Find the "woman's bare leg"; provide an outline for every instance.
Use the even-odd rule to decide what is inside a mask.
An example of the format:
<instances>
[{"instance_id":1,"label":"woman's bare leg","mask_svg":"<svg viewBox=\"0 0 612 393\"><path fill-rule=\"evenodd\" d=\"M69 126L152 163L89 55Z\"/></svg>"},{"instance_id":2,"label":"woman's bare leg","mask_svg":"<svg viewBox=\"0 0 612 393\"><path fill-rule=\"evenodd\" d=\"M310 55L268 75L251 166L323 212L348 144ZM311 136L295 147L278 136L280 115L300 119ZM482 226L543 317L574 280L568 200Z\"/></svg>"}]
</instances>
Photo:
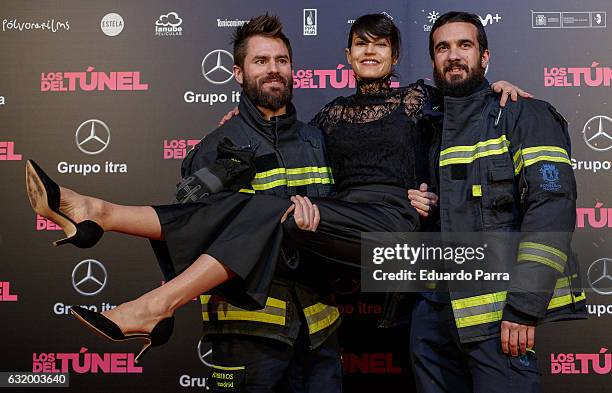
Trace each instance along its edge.
<instances>
[{"instance_id":1,"label":"woman's bare leg","mask_svg":"<svg viewBox=\"0 0 612 393\"><path fill-rule=\"evenodd\" d=\"M235 274L210 255L201 255L198 259L179 275L163 285L148 292L136 299L122 304L102 314L118 325L124 333L150 332L159 321L173 315L176 310L190 301L195 297L212 289L234 276Z\"/></svg>"},{"instance_id":2,"label":"woman's bare leg","mask_svg":"<svg viewBox=\"0 0 612 393\"><path fill-rule=\"evenodd\" d=\"M162 236L161 225L158 217L154 209L149 206L128 206L115 204L96 198L82 195L64 187L60 187L61 193L60 210L77 223L86 220L91 220L97 223L106 231L113 231L146 238L154 240L161 240Z\"/></svg>"}]
</instances>

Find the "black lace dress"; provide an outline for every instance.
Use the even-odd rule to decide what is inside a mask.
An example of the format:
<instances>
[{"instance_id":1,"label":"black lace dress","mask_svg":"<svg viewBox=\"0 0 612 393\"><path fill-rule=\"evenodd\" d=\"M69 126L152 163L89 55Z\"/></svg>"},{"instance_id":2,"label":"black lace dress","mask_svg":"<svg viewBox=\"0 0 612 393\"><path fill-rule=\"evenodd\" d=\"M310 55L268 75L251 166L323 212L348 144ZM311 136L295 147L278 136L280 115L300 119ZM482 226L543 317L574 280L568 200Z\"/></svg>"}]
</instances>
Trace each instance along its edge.
<instances>
[{"instance_id":1,"label":"black lace dress","mask_svg":"<svg viewBox=\"0 0 612 393\"><path fill-rule=\"evenodd\" d=\"M421 126L421 110L428 97L427 88L421 84L414 84L397 89L389 88L388 80L378 80L365 84L360 82L357 94L347 97L340 97L324 107L310 123L325 131L328 160L334 176L337 193L334 199L313 199L320 212L321 220L316 232L301 231L291 219L284 224L285 234L298 246L316 254L332 263L341 261L340 274L359 274L361 232L409 232L419 230L419 217L407 198L407 189L416 188L422 182L428 182L428 152L429 140L425 128Z\"/></svg>"}]
</instances>

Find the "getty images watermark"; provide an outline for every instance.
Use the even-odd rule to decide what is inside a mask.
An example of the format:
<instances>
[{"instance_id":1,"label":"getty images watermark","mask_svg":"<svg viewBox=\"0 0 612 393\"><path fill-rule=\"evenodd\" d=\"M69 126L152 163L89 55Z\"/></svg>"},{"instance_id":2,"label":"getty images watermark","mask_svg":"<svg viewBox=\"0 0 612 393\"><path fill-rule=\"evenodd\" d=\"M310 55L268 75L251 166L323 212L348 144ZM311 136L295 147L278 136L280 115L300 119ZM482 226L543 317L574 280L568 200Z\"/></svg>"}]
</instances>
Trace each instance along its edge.
<instances>
[{"instance_id":1,"label":"getty images watermark","mask_svg":"<svg viewBox=\"0 0 612 393\"><path fill-rule=\"evenodd\" d=\"M556 270L562 276L572 280L573 285L579 286L579 277L572 269L571 234L567 233L538 233L494 232L462 233L363 233L361 253L362 259L361 272L362 290L368 292L415 292L445 290L467 291L480 290L502 291L509 287L528 288L544 291L548 290L549 283L543 282L537 289L531 285L521 286L521 280L530 280L531 275L523 273L533 265L537 269L543 268Z\"/></svg>"}]
</instances>

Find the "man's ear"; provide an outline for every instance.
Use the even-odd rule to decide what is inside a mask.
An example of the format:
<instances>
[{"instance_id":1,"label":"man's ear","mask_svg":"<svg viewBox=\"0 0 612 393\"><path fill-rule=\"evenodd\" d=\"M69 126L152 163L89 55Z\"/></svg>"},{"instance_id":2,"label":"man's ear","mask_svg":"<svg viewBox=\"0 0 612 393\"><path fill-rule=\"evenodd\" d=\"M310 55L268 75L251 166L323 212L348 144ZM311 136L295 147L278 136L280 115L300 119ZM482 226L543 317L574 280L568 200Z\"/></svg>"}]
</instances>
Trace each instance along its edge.
<instances>
[{"instance_id":1,"label":"man's ear","mask_svg":"<svg viewBox=\"0 0 612 393\"><path fill-rule=\"evenodd\" d=\"M240 85L244 84L243 83L243 74L242 70L239 66L235 65L234 64L232 70L237 83Z\"/></svg>"},{"instance_id":2,"label":"man's ear","mask_svg":"<svg viewBox=\"0 0 612 393\"><path fill-rule=\"evenodd\" d=\"M486 68L489 62L490 57L490 53L488 49L485 49L485 50L482 55L481 60L481 64L483 68Z\"/></svg>"},{"instance_id":3,"label":"man's ear","mask_svg":"<svg viewBox=\"0 0 612 393\"><path fill-rule=\"evenodd\" d=\"M351 64L350 56L350 52L351 53L349 48L345 48L345 54L347 61L348 64Z\"/></svg>"}]
</instances>

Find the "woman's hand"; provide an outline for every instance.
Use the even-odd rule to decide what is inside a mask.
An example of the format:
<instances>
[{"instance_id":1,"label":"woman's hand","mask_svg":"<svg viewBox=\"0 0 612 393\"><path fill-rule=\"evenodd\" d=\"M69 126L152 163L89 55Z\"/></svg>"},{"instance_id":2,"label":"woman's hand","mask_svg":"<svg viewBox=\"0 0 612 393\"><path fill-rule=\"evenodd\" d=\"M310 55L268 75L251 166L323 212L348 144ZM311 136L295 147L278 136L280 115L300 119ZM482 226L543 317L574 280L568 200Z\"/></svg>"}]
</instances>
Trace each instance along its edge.
<instances>
[{"instance_id":1,"label":"woman's hand","mask_svg":"<svg viewBox=\"0 0 612 393\"><path fill-rule=\"evenodd\" d=\"M232 117L236 116L239 114L239 110L237 106L236 106L225 115L222 117L218 124L218 126L222 126L225 122L229 121Z\"/></svg>"},{"instance_id":2,"label":"woman's hand","mask_svg":"<svg viewBox=\"0 0 612 393\"><path fill-rule=\"evenodd\" d=\"M408 197L411 201L411 205L416 209L420 216L427 218L433 209L433 208L437 207L439 197L435 193L427 192L428 186L426 183L422 183L419 188L419 190L412 189L408 190Z\"/></svg>"},{"instance_id":3,"label":"woman's hand","mask_svg":"<svg viewBox=\"0 0 612 393\"><path fill-rule=\"evenodd\" d=\"M495 93L501 93L500 102L500 106L504 107L509 96L513 101L517 101L519 95L524 98L533 98L534 96L509 82L501 80L503 81L498 81L492 84L491 87Z\"/></svg>"},{"instance_id":4,"label":"woman's hand","mask_svg":"<svg viewBox=\"0 0 612 393\"><path fill-rule=\"evenodd\" d=\"M286 212L281 222L284 222L290 212L293 211L295 221L298 227L302 230L315 232L320 222L320 214L317 206L313 204L307 197L298 196L294 196L290 198L294 204Z\"/></svg>"}]
</instances>

